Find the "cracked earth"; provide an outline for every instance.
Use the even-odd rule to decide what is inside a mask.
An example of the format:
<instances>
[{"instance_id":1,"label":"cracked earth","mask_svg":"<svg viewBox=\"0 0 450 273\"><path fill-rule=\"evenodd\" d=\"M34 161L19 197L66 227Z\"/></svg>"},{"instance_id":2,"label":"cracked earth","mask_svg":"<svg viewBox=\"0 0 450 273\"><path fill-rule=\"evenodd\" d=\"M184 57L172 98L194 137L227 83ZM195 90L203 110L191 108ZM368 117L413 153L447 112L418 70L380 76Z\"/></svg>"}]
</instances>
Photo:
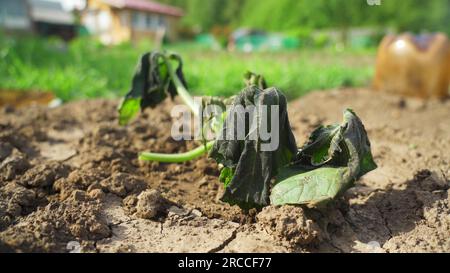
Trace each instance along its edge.
<instances>
[{"instance_id":1,"label":"cracked earth","mask_svg":"<svg viewBox=\"0 0 450 273\"><path fill-rule=\"evenodd\" d=\"M220 202L221 187L216 164L207 157L181 164L140 163L136 158L138 151L148 150L167 153L182 152L196 147L199 143L174 141L170 135L171 121L170 110L173 102L168 101L154 109L147 110L127 127L117 126L116 100L96 100L73 102L51 109L40 106L22 108L0 107L0 252L72 252L74 242L78 251L91 252L450 252L450 199L449 194L450 164L450 101L424 101L376 93L370 90L346 89L312 93L289 104L290 120L299 146L303 143L310 132L320 124L339 123L344 107L353 108L363 121L368 132L374 156L379 168L365 176L340 198L320 210L293 206L267 207L261 210L242 211L237 207Z\"/></svg>"}]
</instances>

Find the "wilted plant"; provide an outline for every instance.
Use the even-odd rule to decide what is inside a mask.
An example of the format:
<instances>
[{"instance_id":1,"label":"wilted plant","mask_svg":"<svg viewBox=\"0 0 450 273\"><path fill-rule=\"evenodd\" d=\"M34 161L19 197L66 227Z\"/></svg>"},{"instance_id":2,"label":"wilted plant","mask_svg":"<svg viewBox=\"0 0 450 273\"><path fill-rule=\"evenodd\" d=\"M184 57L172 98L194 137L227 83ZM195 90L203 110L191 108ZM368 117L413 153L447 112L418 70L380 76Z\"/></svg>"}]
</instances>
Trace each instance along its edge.
<instances>
[{"instance_id":1,"label":"wilted plant","mask_svg":"<svg viewBox=\"0 0 450 273\"><path fill-rule=\"evenodd\" d=\"M166 162L182 162L194 159L208 152L210 157L216 160L221 168L219 179L225 188L222 200L231 204L236 204L243 208L259 207L271 204L300 204L315 205L331 200L350 187L364 174L376 168L371 153L367 134L361 121L351 109L344 110L344 120L341 125L321 126L312 133L308 141L302 148L298 149L289 123L286 98L280 90L274 87L268 87L262 76L249 72L245 74L246 87L238 94L230 98L203 97L200 105L189 95L183 74L181 57L175 54L159 52L150 52L141 57L132 82L132 87L119 107L119 123L125 124L140 111L148 107L154 107L168 96L173 98L178 94L195 116L201 116L203 107L213 104L227 110L219 114L211 116L202 122L203 130L209 129L217 135L214 141L204 141L203 145L189 152L178 154L166 154L147 152L140 153L139 158L143 160ZM274 119L279 128L269 128L277 132L278 142L270 149L262 149L271 142L261 135L261 129ZM254 114L240 117L245 124L243 133L239 131L240 127L234 125L236 108L252 107ZM264 114L263 108L277 107L277 115L270 112ZM233 137L227 138L230 133ZM238 135L245 136L239 139Z\"/></svg>"}]
</instances>

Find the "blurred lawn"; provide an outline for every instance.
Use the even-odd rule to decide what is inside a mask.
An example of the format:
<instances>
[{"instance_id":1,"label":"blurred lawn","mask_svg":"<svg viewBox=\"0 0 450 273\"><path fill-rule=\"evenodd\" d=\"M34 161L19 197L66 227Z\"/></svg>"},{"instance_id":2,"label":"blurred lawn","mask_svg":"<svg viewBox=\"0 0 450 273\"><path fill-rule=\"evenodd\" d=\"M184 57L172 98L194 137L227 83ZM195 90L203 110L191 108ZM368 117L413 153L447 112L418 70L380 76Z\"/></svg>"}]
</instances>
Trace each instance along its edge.
<instances>
[{"instance_id":1,"label":"blurred lawn","mask_svg":"<svg viewBox=\"0 0 450 273\"><path fill-rule=\"evenodd\" d=\"M290 98L298 97L312 90L326 89L344 86L362 86L368 84L373 72L374 49L347 50L325 49L301 49L293 51L270 53L231 53L224 51L214 51L202 48L192 43L182 43L166 47L181 54L185 64L184 68L191 93L202 95L219 95L228 96L236 93L243 87L242 74L248 70L264 75L270 85L279 87ZM76 40L67 45L57 40L44 40L33 38L14 39L3 36L0 40L0 90L28 90L51 91L65 101L82 98L107 97L120 97L128 91L135 66L140 54L151 49L151 46L143 44L133 46L126 44L114 47L106 47L85 38Z\"/></svg>"}]
</instances>

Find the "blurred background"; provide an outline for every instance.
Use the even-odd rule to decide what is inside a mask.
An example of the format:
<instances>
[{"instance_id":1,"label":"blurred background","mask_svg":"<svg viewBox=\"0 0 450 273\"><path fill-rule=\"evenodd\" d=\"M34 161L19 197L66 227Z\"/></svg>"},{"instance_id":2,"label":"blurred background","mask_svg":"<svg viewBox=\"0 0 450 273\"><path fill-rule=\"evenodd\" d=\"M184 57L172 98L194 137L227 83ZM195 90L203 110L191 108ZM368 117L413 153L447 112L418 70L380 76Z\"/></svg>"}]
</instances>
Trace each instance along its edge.
<instances>
[{"instance_id":1,"label":"blurred background","mask_svg":"<svg viewBox=\"0 0 450 273\"><path fill-rule=\"evenodd\" d=\"M194 94L227 96L235 93L243 87L242 75L248 70L263 74L269 83L281 88L291 100L312 91L343 87L368 86L373 76L377 46L384 35L408 31L416 34L436 32L450 33L450 0L263 0L92 0L0 0L0 104L11 103L19 104L28 99L41 100L45 103L57 98L63 101L99 97L120 97L128 91L135 66L140 54L155 48L173 50L181 54L185 62L185 72L190 89Z\"/></svg>"}]
</instances>

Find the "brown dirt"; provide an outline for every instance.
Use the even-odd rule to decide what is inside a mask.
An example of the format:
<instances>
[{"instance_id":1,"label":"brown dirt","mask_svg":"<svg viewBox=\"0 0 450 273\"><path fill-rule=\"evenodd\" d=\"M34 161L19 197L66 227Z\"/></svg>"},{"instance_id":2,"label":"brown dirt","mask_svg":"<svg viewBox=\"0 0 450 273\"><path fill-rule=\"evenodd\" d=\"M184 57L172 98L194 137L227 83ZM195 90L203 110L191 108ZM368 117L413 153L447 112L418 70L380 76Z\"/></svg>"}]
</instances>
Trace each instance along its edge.
<instances>
[{"instance_id":1,"label":"brown dirt","mask_svg":"<svg viewBox=\"0 0 450 273\"><path fill-rule=\"evenodd\" d=\"M290 120L300 145L317 125L339 122L344 107L352 107L365 123L371 141L374 156L379 168L364 177L342 197L320 210L290 206L265 208L261 211L243 212L238 208L220 202L217 198L221 191L216 164L207 158L181 164L140 163L136 158L137 151L181 152L194 147L199 143L174 141L170 136L171 118L169 113L171 102L146 111L128 126L118 127L116 112L117 101L99 100L73 102L53 109L37 106L22 108L0 107L0 252L58 252L75 251L98 252L334 252L409 252L422 251L437 252L450 252L450 204L449 189L450 167L450 101L423 101L386 95L363 90L332 90L310 94L289 104Z\"/></svg>"}]
</instances>

